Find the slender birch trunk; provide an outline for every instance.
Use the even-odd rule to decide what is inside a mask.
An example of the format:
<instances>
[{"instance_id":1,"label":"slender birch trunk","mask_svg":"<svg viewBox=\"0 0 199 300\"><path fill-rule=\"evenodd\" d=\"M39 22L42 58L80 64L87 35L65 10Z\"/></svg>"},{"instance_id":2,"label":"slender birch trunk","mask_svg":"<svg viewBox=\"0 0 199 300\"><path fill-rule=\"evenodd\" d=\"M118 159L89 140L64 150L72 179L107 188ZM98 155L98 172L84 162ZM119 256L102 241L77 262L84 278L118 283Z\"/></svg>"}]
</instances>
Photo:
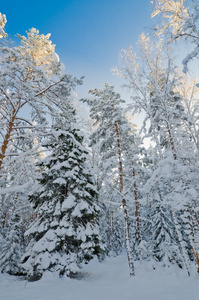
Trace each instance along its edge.
<instances>
[{"instance_id":1,"label":"slender birch trunk","mask_svg":"<svg viewBox=\"0 0 199 300\"><path fill-rule=\"evenodd\" d=\"M135 276L134 264L133 259L132 253L130 245L129 224L127 207L126 200L123 196L123 168L121 152L120 138L118 126L116 121L115 124L115 126L117 141L118 154L119 162L119 172L120 188L120 192L122 196L122 203L124 215L125 227L125 234L126 246L128 262L131 276Z\"/></svg>"}]
</instances>

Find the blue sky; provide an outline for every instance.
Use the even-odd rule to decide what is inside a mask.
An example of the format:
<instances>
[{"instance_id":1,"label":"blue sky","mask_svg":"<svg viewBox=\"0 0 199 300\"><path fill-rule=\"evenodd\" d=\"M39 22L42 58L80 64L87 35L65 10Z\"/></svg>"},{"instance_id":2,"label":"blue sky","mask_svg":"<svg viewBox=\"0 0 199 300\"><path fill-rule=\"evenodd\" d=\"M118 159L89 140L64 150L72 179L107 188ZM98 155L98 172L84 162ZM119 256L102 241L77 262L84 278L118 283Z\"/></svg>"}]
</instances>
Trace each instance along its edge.
<instances>
[{"instance_id":1,"label":"blue sky","mask_svg":"<svg viewBox=\"0 0 199 300\"><path fill-rule=\"evenodd\" d=\"M152 8L150 0L67 0L39 1L10 0L1 2L1 13L6 14L7 19L6 32L13 38L16 33L24 35L25 31L33 27L39 29L40 33L51 33L51 40L56 46L56 51L64 64L67 73L71 73L77 77L85 75L84 84L78 91L80 97L85 96L88 89L93 88L102 88L104 82L108 82L113 85L118 89L121 84L120 79L112 75L111 69L117 65L120 51L127 48L131 45L135 45L139 36L143 32L149 32L152 23L150 16Z\"/></svg>"}]
</instances>

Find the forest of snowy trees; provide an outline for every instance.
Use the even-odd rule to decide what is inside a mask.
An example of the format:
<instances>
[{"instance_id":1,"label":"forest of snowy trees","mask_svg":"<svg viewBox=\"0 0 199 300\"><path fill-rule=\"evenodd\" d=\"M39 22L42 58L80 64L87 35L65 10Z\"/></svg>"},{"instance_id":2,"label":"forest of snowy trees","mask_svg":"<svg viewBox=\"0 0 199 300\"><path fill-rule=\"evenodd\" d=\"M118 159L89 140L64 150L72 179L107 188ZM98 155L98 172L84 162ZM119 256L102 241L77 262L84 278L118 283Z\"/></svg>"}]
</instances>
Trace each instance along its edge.
<instances>
[{"instance_id":1,"label":"forest of snowy trees","mask_svg":"<svg viewBox=\"0 0 199 300\"><path fill-rule=\"evenodd\" d=\"M173 264L186 270L188 275L199 273L199 94L199 79L190 76L191 61L198 62L199 57L199 8L197 0L190 1L156 0L152 16L158 23L150 35L142 34L134 51L133 47L121 51L119 64L112 72L125 79L125 86L131 95L131 100L127 104L113 86L105 83L103 87L90 90L84 100L79 94L79 107L88 107L91 115L81 123L75 103L75 86L83 84L83 78L78 79L70 74L66 74L48 34L44 35L34 28L29 30L26 37L18 34L18 46L11 42L6 32L6 16L0 13L0 199L0 272L12 275L18 275L30 280L38 280L46 271L57 272L61 276L65 275L72 278L81 276L81 267L95 257L102 261L107 256L117 256L125 249L127 255L130 275L135 276L134 261L150 261L154 269L158 263L164 268ZM175 48L176 44L188 43L192 46L183 61L182 68L176 65ZM133 122L135 116L139 116L141 125L139 130Z\"/></svg>"}]
</instances>

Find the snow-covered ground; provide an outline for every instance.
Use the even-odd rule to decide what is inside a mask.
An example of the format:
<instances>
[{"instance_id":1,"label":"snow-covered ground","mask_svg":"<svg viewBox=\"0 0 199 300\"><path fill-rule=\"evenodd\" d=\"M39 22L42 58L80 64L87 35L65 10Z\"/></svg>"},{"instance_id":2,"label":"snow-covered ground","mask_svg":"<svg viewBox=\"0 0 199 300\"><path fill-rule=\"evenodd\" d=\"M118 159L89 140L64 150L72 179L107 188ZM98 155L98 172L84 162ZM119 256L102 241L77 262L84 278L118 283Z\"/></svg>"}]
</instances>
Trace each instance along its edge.
<instances>
[{"instance_id":1,"label":"snow-covered ground","mask_svg":"<svg viewBox=\"0 0 199 300\"><path fill-rule=\"evenodd\" d=\"M118 257L106 259L102 264L97 261L92 261L85 269L87 276L83 279L79 280L66 278L61 279L52 274L46 274L40 281L34 282L30 282L19 280L18 278L3 274L0 274L0 300L88 300L199 300L199 278L196 276L188 277L185 271L179 270L160 268L153 271L149 264L136 265L136 277L129 277L126 255L124 254Z\"/></svg>"}]
</instances>

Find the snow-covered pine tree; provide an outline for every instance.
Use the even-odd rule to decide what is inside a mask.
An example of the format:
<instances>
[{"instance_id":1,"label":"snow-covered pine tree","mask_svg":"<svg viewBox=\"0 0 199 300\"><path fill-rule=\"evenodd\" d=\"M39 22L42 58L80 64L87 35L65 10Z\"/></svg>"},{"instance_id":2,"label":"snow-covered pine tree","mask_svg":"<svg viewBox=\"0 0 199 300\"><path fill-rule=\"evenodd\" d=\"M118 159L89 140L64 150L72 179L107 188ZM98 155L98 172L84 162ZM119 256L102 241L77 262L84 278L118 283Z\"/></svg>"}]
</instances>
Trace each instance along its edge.
<instances>
[{"instance_id":1,"label":"snow-covered pine tree","mask_svg":"<svg viewBox=\"0 0 199 300\"><path fill-rule=\"evenodd\" d=\"M9 146L15 143L20 139L26 139L27 136L31 136L33 140L42 136L47 132L51 117L53 117L61 111L61 105L65 100L66 96L70 94L71 89L78 83L83 82L77 80L70 75L62 73L63 68L55 51L55 47L49 39L50 35L40 35L38 30L32 28L27 34L27 38L23 36L18 35L22 45L15 47L1 45L0 50L1 67L0 70L0 130L2 138L0 150L0 169L7 154ZM24 109L26 109L26 117L23 116ZM34 147L29 154L34 153Z\"/></svg>"},{"instance_id":2,"label":"snow-covered pine tree","mask_svg":"<svg viewBox=\"0 0 199 300\"><path fill-rule=\"evenodd\" d=\"M139 239L140 237L140 231L139 208L137 196L137 188L134 174L136 165L133 159L134 149L136 153L134 132L130 127L128 122L124 115L124 112L121 106L125 101L121 99L120 95L114 91L114 87L107 84L106 83L103 89L95 89L88 92L94 96L90 99L84 99L83 101L87 102L90 107L90 115L94 122L97 128L91 136L91 146L96 145L100 156L100 163L99 167L100 171L100 176L103 180L103 184L109 188L111 187L115 194L114 198L119 200L118 207L122 206L124 214L124 219L125 227L127 255L129 260L130 274L134 276L134 269L130 243L130 232L128 207L135 203L137 213L136 218L136 227ZM131 166L131 175L130 172L130 167L125 167L125 165ZM124 193L129 194L127 197ZM125 176L127 172L129 176ZM128 160L131 156L131 161ZM130 194L133 198L129 197ZM114 197L109 197L109 199Z\"/></svg>"},{"instance_id":3,"label":"snow-covered pine tree","mask_svg":"<svg viewBox=\"0 0 199 300\"><path fill-rule=\"evenodd\" d=\"M82 146L83 138L81 131L74 126L76 125L70 125L68 128L56 129L52 131L52 138L45 144L45 148L52 152L41 163L42 172L35 190L31 195L30 199L37 214L38 215L25 234L31 239L23 260L23 267L26 271L27 275L39 278L46 271L55 271L62 275L73 276L80 271L81 263L88 263L95 255L100 256L103 251L103 246L100 240L98 229L99 208L96 203L97 193L93 182L88 153L86 149Z\"/></svg>"}]
</instances>

